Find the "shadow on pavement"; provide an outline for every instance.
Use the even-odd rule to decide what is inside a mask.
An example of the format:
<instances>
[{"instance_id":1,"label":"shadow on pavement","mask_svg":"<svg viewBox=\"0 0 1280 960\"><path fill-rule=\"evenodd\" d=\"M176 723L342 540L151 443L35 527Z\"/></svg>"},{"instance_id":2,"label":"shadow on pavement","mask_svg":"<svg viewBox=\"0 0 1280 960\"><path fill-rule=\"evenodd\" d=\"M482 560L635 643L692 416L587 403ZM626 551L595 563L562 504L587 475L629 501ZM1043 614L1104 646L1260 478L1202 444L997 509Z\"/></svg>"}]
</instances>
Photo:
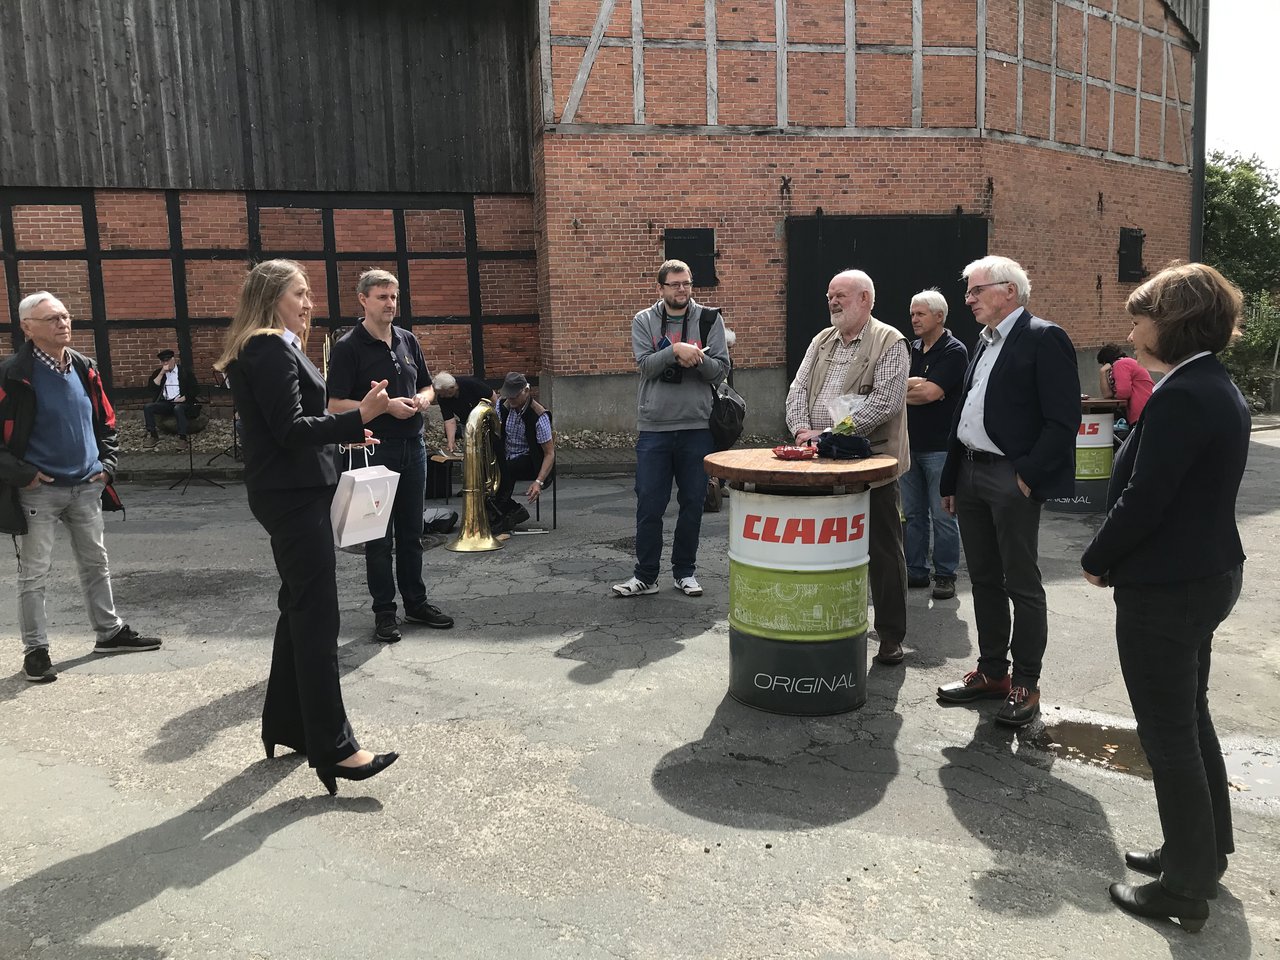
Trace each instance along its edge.
<instances>
[{"instance_id":1,"label":"shadow on pavement","mask_svg":"<svg viewBox=\"0 0 1280 960\"><path fill-rule=\"evenodd\" d=\"M949 600L935 600L928 606L910 605L908 615L908 631L906 639L907 661L911 669L925 669L939 666L954 660L964 661L975 654L976 642L970 639L969 624L960 618L960 602L958 598ZM926 596L929 591L919 591Z\"/></svg>"},{"instance_id":2,"label":"shadow on pavement","mask_svg":"<svg viewBox=\"0 0 1280 960\"><path fill-rule=\"evenodd\" d=\"M260 715L267 684L266 678L251 686L230 692L168 720L160 729L158 740L143 753L144 760L160 763L172 763L187 759L208 746L221 731L249 722ZM359 668L379 653L386 645L361 639L339 646L339 676L343 677ZM262 668L265 673L269 667L269 661L263 661Z\"/></svg>"},{"instance_id":3,"label":"shadow on pavement","mask_svg":"<svg viewBox=\"0 0 1280 960\"><path fill-rule=\"evenodd\" d=\"M369 797L331 799L325 795L285 801L224 826L301 766L301 757L254 763L213 791L190 810L96 850L51 865L0 892L0 918L33 938L48 941L48 955L70 960L105 958L144 960L171 955L157 946L141 944L112 948L85 942L97 929L129 914L169 890L191 890L255 852L272 834L294 823L336 809L359 814L381 811L381 802Z\"/></svg>"},{"instance_id":4,"label":"shadow on pavement","mask_svg":"<svg viewBox=\"0 0 1280 960\"><path fill-rule=\"evenodd\" d=\"M737 828L799 830L852 820L880 804L900 768L895 744L903 722L896 703L907 672L902 668L873 665L868 676L867 702L860 710L832 717L806 718L773 715L744 706L725 695L701 739L665 754L651 775L655 790L670 805L698 819Z\"/></svg>"},{"instance_id":5,"label":"shadow on pavement","mask_svg":"<svg viewBox=\"0 0 1280 960\"><path fill-rule=\"evenodd\" d=\"M976 838L998 855L999 865L980 872L971 882L975 903L990 912L1029 916L1051 915L1067 902L1091 914L1113 911L1103 878L1121 879L1126 871L1101 804L1093 797L1050 774L1056 758L1031 746L1032 739L1042 724L1038 721L1021 730L998 725L989 713L978 718L970 744L942 749L947 762L938 773L954 818ZM1045 864L1057 865L1052 872L1044 870Z\"/></svg>"},{"instance_id":6,"label":"shadow on pavement","mask_svg":"<svg viewBox=\"0 0 1280 960\"><path fill-rule=\"evenodd\" d=\"M686 641L706 634L711 625L707 623L660 620L654 622L654 635L620 637L615 633L589 626L582 636L560 647L554 654L557 658L580 661L567 675L570 680L583 685L592 685L608 681L619 671L641 669L684 651ZM610 598L601 602L623 604L635 602Z\"/></svg>"}]
</instances>

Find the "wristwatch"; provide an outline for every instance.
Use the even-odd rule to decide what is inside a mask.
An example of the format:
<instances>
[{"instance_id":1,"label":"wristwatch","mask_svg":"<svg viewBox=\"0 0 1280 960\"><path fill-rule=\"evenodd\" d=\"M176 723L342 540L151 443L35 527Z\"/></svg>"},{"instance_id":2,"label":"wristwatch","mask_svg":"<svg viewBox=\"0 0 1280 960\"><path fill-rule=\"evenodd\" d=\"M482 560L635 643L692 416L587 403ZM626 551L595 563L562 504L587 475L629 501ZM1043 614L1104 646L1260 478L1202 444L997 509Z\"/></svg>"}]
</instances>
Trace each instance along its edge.
<instances>
[{"instance_id":1,"label":"wristwatch","mask_svg":"<svg viewBox=\"0 0 1280 960\"><path fill-rule=\"evenodd\" d=\"M532 481L535 483L541 488L545 486L544 482L540 479L536 478Z\"/></svg>"}]
</instances>

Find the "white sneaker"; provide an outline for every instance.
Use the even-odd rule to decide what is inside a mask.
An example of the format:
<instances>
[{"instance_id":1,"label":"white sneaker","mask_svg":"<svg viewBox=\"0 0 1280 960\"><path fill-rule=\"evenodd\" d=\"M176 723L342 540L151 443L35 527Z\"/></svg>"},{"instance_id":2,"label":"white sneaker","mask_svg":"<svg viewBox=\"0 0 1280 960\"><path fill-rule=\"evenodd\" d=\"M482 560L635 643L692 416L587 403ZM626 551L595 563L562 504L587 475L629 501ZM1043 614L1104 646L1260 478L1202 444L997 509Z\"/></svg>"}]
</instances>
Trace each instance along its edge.
<instances>
[{"instance_id":1,"label":"white sneaker","mask_svg":"<svg viewBox=\"0 0 1280 960\"><path fill-rule=\"evenodd\" d=\"M676 589L680 590L688 596L701 596L704 590L693 575L683 578L678 578L674 580L674 585Z\"/></svg>"},{"instance_id":2,"label":"white sneaker","mask_svg":"<svg viewBox=\"0 0 1280 960\"><path fill-rule=\"evenodd\" d=\"M634 576L625 582L613 585L612 590L615 595L621 597L628 597L640 595L656 594L658 590L656 583L648 585Z\"/></svg>"}]
</instances>

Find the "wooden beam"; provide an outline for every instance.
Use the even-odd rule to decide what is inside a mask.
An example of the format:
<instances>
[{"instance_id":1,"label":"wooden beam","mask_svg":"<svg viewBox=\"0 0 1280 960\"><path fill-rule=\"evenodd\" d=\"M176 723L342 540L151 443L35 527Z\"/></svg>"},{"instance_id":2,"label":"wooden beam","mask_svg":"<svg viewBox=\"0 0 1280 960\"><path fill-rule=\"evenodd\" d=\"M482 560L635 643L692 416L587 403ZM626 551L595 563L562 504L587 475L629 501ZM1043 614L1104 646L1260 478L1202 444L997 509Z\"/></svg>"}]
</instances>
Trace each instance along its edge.
<instances>
[{"instance_id":1,"label":"wooden beam","mask_svg":"<svg viewBox=\"0 0 1280 960\"><path fill-rule=\"evenodd\" d=\"M542 90L541 88L542 122L544 126L555 122L550 23L550 14L549 9L551 0L539 0L538 14L539 18L539 38Z\"/></svg>"},{"instance_id":2,"label":"wooden beam","mask_svg":"<svg viewBox=\"0 0 1280 960\"><path fill-rule=\"evenodd\" d=\"M1081 7L1082 27L1081 72L1079 139L1081 145L1086 144L1087 128L1087 114L1088 92L1087 88L1088 68L1088 20L1089 16L1088 5Z\"/></svg>"},{"instance_id":3,"label":"wooden beam","mask_svg":"<svg viewBox=\"0 0 1280 960\"><path fill-rule=\"evenodd\" d=\"M596 19L591 36L585 51L569 96L561 122L570 123L575 117L583 95L585 87L599 50L602 37L614 11L616 0L601 0L601 6Z\"/></svg>"},{"instance_id":4,"label":"wooden beam","mask_svg":"<svg viewBox=\"0 0 1280 960\"><path fill-rule=\"evenodd\" d=\"M1023 133L1024 61L1025 57L1024 47L1025 29L1025 0L1018 0L1017 45L1016 105L1015 132L1020 135Z\"/></svg>"},{"instance_id":5,"label":"wooden beam","mask_svg":"<svg viewBox=\"0 0 1280 960\"><path fill-rule=\"evenodd\" d=\"M912 0L911 91L912 96L911 127L916 128L922 127L923 76L923 0Z\"/></svg>"},{"instance_id":6,"label":"wooden beam","mask_svg":"<svg viewBox=\"0 0 1280 960\"><path fill-rule=\"evenodd\" d=\"M644 49L643 7L642 0L631 0L632 77L633 85L633 114L635 123L645 123Z\"/></svg>"},{"instance_id":7,"label":"wooden beam","mask_svg":"<svg viewBox=\"0 0 1280 960\"><path fill-rule=\"evenodd\" d=\"M780 128L786 128L789 124L788 114L787 61L787 0L775 0L776 80L776 125Z\"/></svg>"},{"instance_id":8,"label":"wooden beam","mask_svg":"<svg viewBox=\"0 0 1280 960\"><path fill-rule=\"evenodd\" d=\"M704 0L704 19L706 42L706 122L710 125L718 124L718 33L716 0Z\"/></svg>"},{"instance_id":9,"label":"wooden beam","mask_svg":"<svg viewBox=\"0 0 1280 960\"><path fill-rule=\"evenodd\" d=\"M857 69L856 16L854 0L844 0L845 16L845 109L846 125L851 127L856 124L856 73Z\"/></svg>"},{"instance_id":10,"label":"wooden beam","mask_svg":"<svg viewBox=\"0 0 1280 960\"><path fill-rule=\"evenodd\" d=\"M986 58L987 0L977 0L977 49L976 64L975 117L976 125L980 130L985 129Z\"/></svg>"}]
</instances>

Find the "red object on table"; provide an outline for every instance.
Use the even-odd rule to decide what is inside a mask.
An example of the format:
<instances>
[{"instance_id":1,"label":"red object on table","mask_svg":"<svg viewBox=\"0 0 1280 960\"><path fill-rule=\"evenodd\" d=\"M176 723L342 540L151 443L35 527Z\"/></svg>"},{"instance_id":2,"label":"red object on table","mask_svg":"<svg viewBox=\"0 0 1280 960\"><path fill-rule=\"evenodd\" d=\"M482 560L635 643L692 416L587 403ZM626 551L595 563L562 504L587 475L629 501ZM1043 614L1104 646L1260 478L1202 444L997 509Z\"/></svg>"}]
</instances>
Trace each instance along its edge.
<instances>
[{"instance_id":1,"label":"red object on table","mask_svg":"<svg viewBox=\"0 0 1280 960\"><path fill-rule=\"evenodd\" d=\"M784 445L773 448L774 457L785 460L803 460L813 458L817 453L816 447L809 445Z\"/></svg>"}]
</instances>

